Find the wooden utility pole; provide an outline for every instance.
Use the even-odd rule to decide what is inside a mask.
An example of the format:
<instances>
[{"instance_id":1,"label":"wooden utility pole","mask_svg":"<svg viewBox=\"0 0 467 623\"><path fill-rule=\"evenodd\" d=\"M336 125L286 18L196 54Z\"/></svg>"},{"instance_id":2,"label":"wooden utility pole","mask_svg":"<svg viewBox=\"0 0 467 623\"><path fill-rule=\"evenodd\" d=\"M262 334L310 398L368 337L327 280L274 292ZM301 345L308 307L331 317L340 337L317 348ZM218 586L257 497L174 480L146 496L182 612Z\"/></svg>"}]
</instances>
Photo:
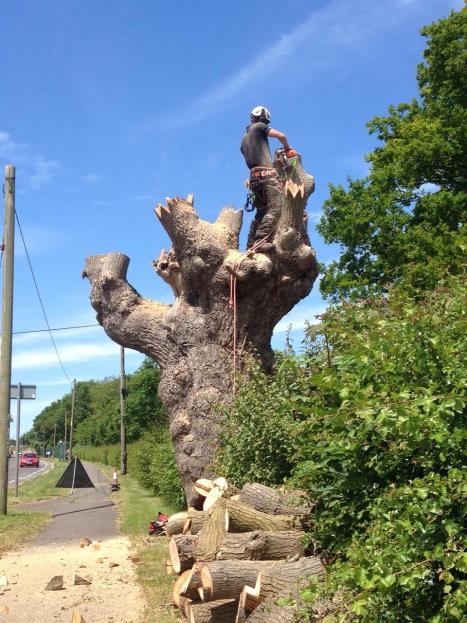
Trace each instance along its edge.
<instances>
[{"instance_id":1,"label":"wooden utility pole","mask_svg":"<svg viewBox=\"0 0 467 623\"><path fill-rule=\"evenodd\" d=\"M121 347L120 352L120 412L121 416L120 420L121 442L121 473L122 475L126 474L126 437L125 422L124 418L125 414L126 381L125 374L125 370L124 347Z\"/></svg>"},{"instance_id":2,"label":"wooden utility pole","mask_svg":"<svg viewBox=\"0 0 467 623\"><path fill-rule=\"evenodd\" d=\"M67 459L67 432L68 434L67 425L68 415L66 410L65 409L65 413L64 432L64 455L63 457L66 462Z\"/></svg>"},{"instance_id":3,"label":"wooden utility pole","mask_svg":"<svg viewBox=\"0 0 467 623\"><path fill-rule=\"evenodd\" d=\"M56 433L57 425L55 422L54 426L53 441L53 446L52 457L54 460L55 463L56 445Z\"/></svg>"},{"instance_id":4,"label":"wooden utility pole","mask_svg":"<svg viewBox=\"0 0 467 623\"><path fill-rule=\"evenodd\" d=\"M69 461L71 461L73 456L73 433L74 421L75 403L76 381L77 380L73 379L72 394L71 417L70 426L69 451Z\"/></svg>"},{"instance_id":5,"label":"wooden utility pole","mask_svg":"<svg viewBox=\"0 0 467 623\"><path fill-rule=\"evenodd\" d=\"M0 515L7 515L7 507L8 471L9 447L10 399L12 340L13 301L14 260L14 229L15 207L15 167L10 164L5 166L5 181L4 185L5 205L4 237L2 246L3 262L2 336L1 341L0 368Z\"/></svg>"}]
</instances>

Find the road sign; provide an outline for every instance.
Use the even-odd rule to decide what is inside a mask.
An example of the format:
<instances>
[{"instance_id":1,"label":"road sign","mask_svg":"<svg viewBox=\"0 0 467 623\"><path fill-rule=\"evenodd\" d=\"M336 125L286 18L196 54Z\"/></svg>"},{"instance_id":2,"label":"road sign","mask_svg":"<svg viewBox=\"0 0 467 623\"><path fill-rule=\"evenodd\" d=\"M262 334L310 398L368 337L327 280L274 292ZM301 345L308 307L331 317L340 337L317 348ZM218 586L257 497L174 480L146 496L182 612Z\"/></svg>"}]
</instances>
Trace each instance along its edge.
<instances>
[{"instance_id":1,"label":"road sign","mask_svg":"<svg viewBox=\"0 0 467 623\"><path fill-rule=\"evenodd\" d=\"M20 398L23 399L29 399L33 400L36 399L36 386L32 385L23 385L19 385L21 393ZM11 385L10 388L11 395L11 399L18 399L18 385Z\"/></svg>"}]
</instances>

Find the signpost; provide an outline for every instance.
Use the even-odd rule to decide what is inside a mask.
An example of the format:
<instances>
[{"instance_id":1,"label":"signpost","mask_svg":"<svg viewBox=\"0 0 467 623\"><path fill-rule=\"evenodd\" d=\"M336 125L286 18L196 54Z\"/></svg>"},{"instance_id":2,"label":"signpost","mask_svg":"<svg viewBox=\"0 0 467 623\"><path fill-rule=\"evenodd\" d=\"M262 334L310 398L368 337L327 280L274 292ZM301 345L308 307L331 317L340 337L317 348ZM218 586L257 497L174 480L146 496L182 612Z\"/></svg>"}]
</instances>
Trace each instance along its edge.
<instances>
[{"instance_id":1,"label":"signpost","mask_svg":"<svg viewBox=\"0 0 467 623\"><path fill-rule=\"evenodd\" d=\"M11 399L17 399L16 439L16 467L15 490L15 496L18 496L19 478L19 451L20 429L20 415L21 399L27 399L32 400L36 399L36 386L30 385L23 385L19 383L16 385L10 385L10 393Z\"/></svg>"}]
</instances>

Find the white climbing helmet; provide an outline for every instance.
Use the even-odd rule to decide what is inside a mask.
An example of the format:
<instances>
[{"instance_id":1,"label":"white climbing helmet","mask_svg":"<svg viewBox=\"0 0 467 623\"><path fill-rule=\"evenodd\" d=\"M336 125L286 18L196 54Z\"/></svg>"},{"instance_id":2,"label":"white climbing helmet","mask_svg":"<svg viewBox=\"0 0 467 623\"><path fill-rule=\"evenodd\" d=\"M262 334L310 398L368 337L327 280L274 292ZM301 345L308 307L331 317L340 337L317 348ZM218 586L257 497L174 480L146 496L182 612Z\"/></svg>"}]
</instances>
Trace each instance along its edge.
<instances>
[{"instance_id":1,"label":"white climbing helmet","mask_svg":"<svg viewBox=\"0 0 467 623\"><path fill-rule=\"evenodd\" d=\"M258 118L262 121L268 123L270 122L270 118L271 116L269 110L263 106L257 106L251 111L250 116L252 118Z\"/></svg>"}]
</instances>

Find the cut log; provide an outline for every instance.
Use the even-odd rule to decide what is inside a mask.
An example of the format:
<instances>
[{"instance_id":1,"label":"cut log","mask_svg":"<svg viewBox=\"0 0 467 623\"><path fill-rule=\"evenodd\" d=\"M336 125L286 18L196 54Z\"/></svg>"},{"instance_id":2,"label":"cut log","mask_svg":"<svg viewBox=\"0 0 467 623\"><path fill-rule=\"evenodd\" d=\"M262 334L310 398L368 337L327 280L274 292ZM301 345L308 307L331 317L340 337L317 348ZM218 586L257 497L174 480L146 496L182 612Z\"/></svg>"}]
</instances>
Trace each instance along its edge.
<instances>
[{"instance_id":1,"label":"cut log","mask_svg":"<svg viewBox=\"0 0 467 623\"><path fill-rule=\"evenodd\" d=\"M82 577L75 574L73 583L74 585L78 585L87 586L92 584L92 582L91 581L87 579Z\"/></svg>"},{"instance_id":2,"label":"cut log","mask_svg":"<svg viewBox=\"0 0 467 623\"><path fill-rule=\"evenodd\" d=\"M195 483L195 489L197 493L205 497L206 497L209 492L214 486L214 484L212 480L204 478L200 478L202 479L198 479Z\"/></svg>"},{"instance_id":3,"label":"cut log","mask_svg":"<svg viewBox=\"0 0 467 623\"><path fill-rule=\"evenodd\" d=\"M183 530L184 525L188 516L187 512L179 512L181 513L176 513L170 516L165 526L166 532L168 536L173 536L177 534L181 534Z\"/></svg>"},{"instance_id":4,"label":"cut log","mask_svg":"<svg viewBox=\"0 0 467 623\"><path fill-rule=\"evenodd\" d=\"M229 519L229 532L248 532L256 530L279 532L277 531L301 530L301 523L300 518L292 516L285 516L279 515L275 516L258 511L252 507L240 501L229 499L227 502L227 508Z\"/></svg>"},{"instance_id":5,"label":"cut log","mask_svg":"<svg viewBox=\"0 0 467 623\"><path fill-rule=\"evenodd\" d=\"M183 534L198 534L201 530L206 522L209 516L207 511L199 511L193 508L190 508L187 513L187 517L184 524L183 529Z\"/></svg>"},{"instance_id":6,"label":"cut log","mask_svg":"<svg viewBox=\"0 0 467 623\"><path fill-rule=\"evenodd\" d=\"M188 598L181 595L179 597L179 609L184 618L188 618L188 608L189 606L192 602L192 600Z\"/></svg>"},{"instance_id":7,"label":"cut log","mask_svg":"<svg viewBox=\"0 0 467 623\"><path fill-rule=\"evenodd\" d=\"M168 575L172 575L174 572L174 570L172 564L170 560L166 560L165 565L166 574Z\"/></svg>"},{"instance_id":8,"label":"cut log","mask_svg":"<svg viewBox=\"0 0 467 623\"><path fill-rule=\"evenodd\" d=\"M313 506L306 498L304 492L297 491L287 492L281 492L269 487L256 483L247 483L240 492L240 501L253 507L257 510L261 512L273 515L292 515L308 517L312 514Z\"/></svg>"},{"instance_id":9,"label":"cut log","mask_svg":"<svg viewBox=\"0 0 467 623\"><path fill-rule=\"evenodd\" d=\"M271 567L280 563L271 561L224 560L211 562L204 564L201 569L201 580L202 586L199 590L200 597L204 601L208 601L222 599L237 599L242 591L245 585L255 586L259 571Z\"/></svg>"},{"instance_id":10,"label":"cut log","mask_svg":"<svg viewBox=\"0 0 467 623\"><path fill-rule=\"evenodd\" d=\"M204 563L196 563L190 571L185 576L185 580L181 586L179 591L181 596L186 597L193 601L199 601L200 597L198 589L202 587L201 578L201 570Z\"/></svg>"},{"instance_id":11,"label":"cut log","mask_svg":"<svg viewBox=\"0 0 467 623\"><path fill-rule=\"evenodd\" d=\"M191 572L189 569L177 577L172 588L172 599L173 603L176 607L180 607L180 597L182 588L187 580Z\"/></svg>"},{"instance_id":12,"label":"cut log","mask_svg":"<svg viewBox=\"0 0 467 623\"><path fill-rule=\"evenodd\" d=\"M304 555L304 547L301 542L305 533L297 531L269 532L254 531L243 533L232 533L226 534L216 557L217 560L228 560L232 559L243 560L279 560L298 555L300 557Z\"/></svg>"},{"instance_id":13,"label":"cut log","mask_svg":"<svg viewBox=\"0 0 467 623\"><path fill-rule=\"evenodd\" d=\"M256 610L247 618L247 623L294 623L296 620L297 609L293 606L281 605L280 606L276 604L274 599L268 599L260 604Z\"/></svg>"},{"instance_id":14,"label":"cut log","mask_svg":"<svg viewBox=\"0 0 467 623\"><path fill-rule=\"evenodd\" d=\"M270 568L260 569L255 585L246 585L240 595L237 619L238 623L242 623L262 602L270 598L287 597L298 599L300 590L306 587L310 576L324 576L324 568L319 557L307 557L295 562L281 562Z\"/></svg>"},{"instance_id":15,"label":"cut log","mask_svg":"<svg viewBox=\"0 0 467 623\"><path fill-rule=\"evenodd\" d=\"M203 510L206 511L215 505L218 499L222 498L224 495L224 491L216 486L214 486L209 492L206 497L203 504Z\"/></svg>"},{"instance_id":16,"label":"cut log","mask_svg":"<svg viewBox=\"0 0 467 623\"><path fill-rule=\"evenodd\" d=\"M195 550L198 539L198 535L175 535L170 539L169 546L169 551L171 563L175 573L179 574L180 573L191 568L195 562Z\"/></svg>"},{"instance_id":17,"label":"cut log","mask_svg":"<svg viewBox=\"0 0 467 623\"><path fill-rule=\"evenodd\" d=\"M187 618L189 623L234 623L238 606L236 600L218 600L205 603L190 603L187 609Z\"/></svg>"},{"instance_id":18,"label":"cut log","mask_svg":"<svg viewBox=\"0 0 467 623\"><path fill-rule=\"evenodd\" d=\"M208 518L198 536L195 548L195 556L197 561L208 561L215 560L216 555L220 548L228 528L228 517L226 509L226 502L225 498L221 498L216 503L208 512Z\"/></svg>"}]
</instances>

